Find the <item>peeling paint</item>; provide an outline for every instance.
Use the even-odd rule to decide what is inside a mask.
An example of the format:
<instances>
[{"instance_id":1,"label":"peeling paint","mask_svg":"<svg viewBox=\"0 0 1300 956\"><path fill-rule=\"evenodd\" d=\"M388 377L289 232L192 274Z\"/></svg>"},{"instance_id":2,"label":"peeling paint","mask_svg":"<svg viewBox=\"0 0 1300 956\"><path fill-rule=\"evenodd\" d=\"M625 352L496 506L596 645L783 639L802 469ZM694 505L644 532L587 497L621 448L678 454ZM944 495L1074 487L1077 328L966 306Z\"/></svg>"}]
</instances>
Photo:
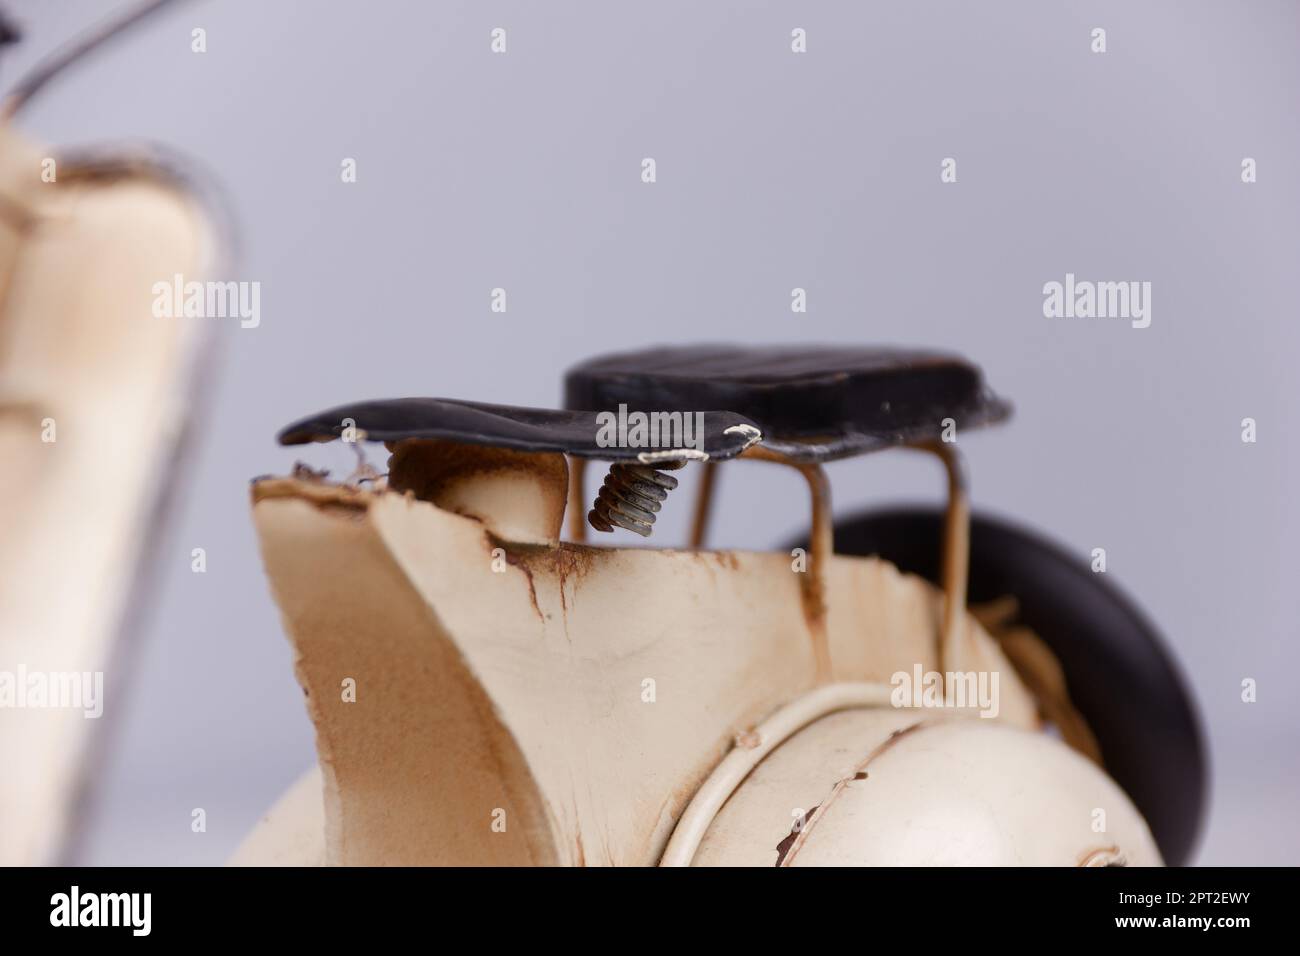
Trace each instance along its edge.
<instances>
[{"instance_id":1,"label":"peeling paint","mask_svg":"<svg viewBox=\"0 0 1300 956\"><path fill-rule=\"evenodd\" d=\"M1113 845L1108 847L1097 848L1086 852L1080 857L1078 867L1082 868L1105 867L1128 867L1126 858L1118 846Z\"/></svg>"},{"instance_id":2,"label":"peeling paint","mask_svg":"<svg viewBox=\"0 0 1300 956\"><path fill-rule=\"evenodd\" d=\"M868 779L867 766L890 749L902 738L927 727L937 726L943 721L923 720L892 732L889 737L871 751L864 760L857 765L852 775L836 782L827 798L797 821L790 834L777 845L778 858L775 866L789 866L797 853L807 841L808 835L830 806L851 782Z\"/></svg>"},{"instance_id":3,"label":"peeling paint","mask_svg":"<svg viewBox=\"0 0 1300 956\"><path fill-rule=\"evenodd\" d=\"M532 569L515 552L508 548L502 548L507 562L511 566L516 568L524 574L528 583L530 601L539 619L544 622L546 618L541 609L538 601L536 588Z\"/></svg>"},{"instance_id":4,"label":"peeling paint","mask_svg":"<svg viewBox=\"0 0 1300 956\"><path fill-rule=\"evenodd\" d=\"M792 825L790 834L779 843L776 849L778 854L775 866L779 868L785 864L786 857L794 846L801 832L807 827L808 823L820 808L819 804L806 812Z\"/></svg>"},{"instance_id":5,"label":"peeling paint","mask_svg":"<svg viewBox=\"0 0 1300 956\"><path fill-rule=\"evenodd\" d=\"M720 565L731 570L740 570L740 563L735 551L715 551L710 553L714 556Z\"/></svg>"}]
</instances>

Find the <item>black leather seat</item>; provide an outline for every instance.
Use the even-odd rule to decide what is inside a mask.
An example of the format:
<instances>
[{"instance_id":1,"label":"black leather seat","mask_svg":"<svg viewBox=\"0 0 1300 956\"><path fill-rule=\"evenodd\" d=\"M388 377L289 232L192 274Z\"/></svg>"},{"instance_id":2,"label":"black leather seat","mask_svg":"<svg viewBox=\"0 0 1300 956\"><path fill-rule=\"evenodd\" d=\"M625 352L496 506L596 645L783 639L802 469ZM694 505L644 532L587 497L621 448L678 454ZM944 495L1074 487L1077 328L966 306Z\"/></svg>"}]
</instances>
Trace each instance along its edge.
<instances>
[{"instance_id":1,"label":"black leather seat","mask_svg":"<svg viewBox=\"0 0 1300 956\"><path fill-rule=\"evenodd\" d=\"M350 422L359 440L394 442L409 439L446 439L457 442L533 452L562 452L585 458L638 461L647 449L606 445L600 442L601 426L596 412L527 408L448 399L418 397L355 402L308 416L282 429L277 438L282 446L334 440L345 435L345 422ZM746 418L729 411L704 411L700 450L719 461L734 457L751 445L756 429Z\"/></svg>"},{"instance_id":2,"label":"black leather seat","mask_svg":"<svg viewBox=\"0 0 1300 956\"><path fill-rule=\"evenodd\" d=\"M752 444L754 432L736 426L756 426L763 446L798 461L824 461L898 445L938 439L948 417L964 430L1006 418L1010 406L987 390L978 367L958 357L939 353L879 348L690 346L653 349L594 358L571 369L565 380L565 410L523 408L440 398L409 398L356 402L312 415L285 428L278 437L283 445L332 440L344 434L343 420L350 419L362 438L378 441L436 438L531 451L561 451L580 456L613 460L638 458L639 450L598 444L598 414L627 406L629 412L704 412L705 450L713 460L733 457Z\"/></svg>"},{"instance_id":3,"label":"black leather seat","mask_svg":"<svg viewBox=\"0 0 1300 956\"><path fill-rule=\"evenodd\" d=\"M754 421L763 432L763 445L799 460L816 461L838 458L886 447L939 438L944 418L953 418L959 430L1005 419L1010 406L988 391L978 367L956 356L932 352L883 348L700 345L656 348L591 358L568 371L565 383L565 407L576 410L616 410L621 403L642 412L728 409Z\"/></svg>"}]
</instances>

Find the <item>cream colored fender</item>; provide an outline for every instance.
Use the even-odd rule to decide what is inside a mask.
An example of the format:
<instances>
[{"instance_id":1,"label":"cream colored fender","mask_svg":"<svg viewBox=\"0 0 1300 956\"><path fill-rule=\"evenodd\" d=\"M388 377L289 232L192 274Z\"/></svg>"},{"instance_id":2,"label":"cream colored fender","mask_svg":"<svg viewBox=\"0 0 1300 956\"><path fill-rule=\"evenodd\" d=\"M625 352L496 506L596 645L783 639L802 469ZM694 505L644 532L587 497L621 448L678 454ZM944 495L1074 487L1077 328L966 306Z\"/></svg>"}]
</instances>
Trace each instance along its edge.
<instances>
[{"instance_id":1,"label":"cream colored fender","mask_svg":"<svg viewBox=\"0 0 1300 956\"><path fill-rule=\"evenodd\" d=\"M824 714L785 738L780 735L811 712L827 709L817 701L854 688L825 687L793 703L754 732L763 755L728 768L725 760L692 800L664 856L664 865L771 866L1056 866L1161 865L1160 856L1147 826L1124 792L1091 762L1053 738L969 715L956 717L926 709L855 708Z\"/></svg>"},{"instance_id":2,"label":"cream colored fender","mask_svg":"<svg viewBox=\"0 0 1300 956\"><path fill-rule=\"evenodd\" d=\"M0 535L0 800L0 865L53 863L66 842L70 808L79 780L93 764L92 732L113 713L122 683L112 667L114 644L133 605L129 598L190 408L209 319L159 319L152 314L153 285L178 273L198 278L211 266L218 244L204 209L191 193L156 165L107 157L79 160L31 145L0 122L0 478L4 531Z\"/></svg>"},{"instance_id":3,"label":"cream colored fender","mask_svg":"<svg viewBox=\"0 0 1300 956\"><path fill-rule=\"evenodd\" d=\"M570 864L570 865L657 865L685 807L722 758L775 711L817 687L815 642L820 634L829 653L831 681L887 684L895 672L937 667L941 595L926 582L873 558L831 556L825 571L825 620L810 619L800 576L787 554L600 548L559 542L567 471L560 456L460 452L459 472L429 480L393 471L405 494L333 485L308 477L259 480L252 488L264 563L296 655L296 671L316 730L322 782L324 859L328 864ZM997 721L1031 730L1038 728L1036 706L996 644L968 614L958 637L952 665L998 673L1002 681ZM275 858L262 842L295 845L279 833L275 812L239 859ZM452 458L442 453L418 466L427 477Z\"/></svg>"}]
</instances>

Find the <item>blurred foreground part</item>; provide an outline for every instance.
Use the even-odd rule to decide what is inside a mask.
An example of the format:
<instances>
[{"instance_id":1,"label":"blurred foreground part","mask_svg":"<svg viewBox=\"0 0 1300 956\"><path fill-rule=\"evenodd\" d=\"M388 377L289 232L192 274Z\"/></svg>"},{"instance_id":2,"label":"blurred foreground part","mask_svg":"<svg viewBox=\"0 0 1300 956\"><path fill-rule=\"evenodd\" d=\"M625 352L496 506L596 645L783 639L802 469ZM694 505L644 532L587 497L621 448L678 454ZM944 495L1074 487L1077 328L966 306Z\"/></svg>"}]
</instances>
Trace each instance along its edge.
<instances>
[{"instance_id":1,"label":"blurred foreground part","mask_svg":"<svg viewBox=\"0 0 1300 956\"><path fill-rule=\"evenodd\" d=\"M154 286L180 275L203 280L220 245L201 204L176 175L150 158L98 152L69 157L34 145L8 126L0 125L0 521L0 681L9 681L0 711L0 865L47 864L61 853L80 776L93 766L93 735L121 702L112 693L123 685L113 667L116 639L138 603L132 596L155 520L161 509L209 334L203 319L154 316Z\"/></svg>"}]
</instances>

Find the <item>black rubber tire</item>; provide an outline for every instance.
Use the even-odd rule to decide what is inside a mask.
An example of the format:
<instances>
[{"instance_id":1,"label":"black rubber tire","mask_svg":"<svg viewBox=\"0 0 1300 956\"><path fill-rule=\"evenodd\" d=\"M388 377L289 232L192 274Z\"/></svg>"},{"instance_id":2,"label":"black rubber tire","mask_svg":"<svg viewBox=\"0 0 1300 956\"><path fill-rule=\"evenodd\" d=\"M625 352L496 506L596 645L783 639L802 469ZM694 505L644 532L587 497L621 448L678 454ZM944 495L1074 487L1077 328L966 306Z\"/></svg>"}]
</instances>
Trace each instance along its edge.
<instances>
[{"instance_id":1,"label":"black rubber tire","mask_svg":"<svg viewBox=\"0 0 1300 956\"><path fill-rule=\"evenodd\" d=\"M1208 797L1208 763L1199 718L1186 683L1154 626L1104 573L1093 573L1088 563L1033 532L997 518L978 514L972 516L969 600L975 604L1011 594L1020 602L1020 622L1033 629L1051 648L1063 666L1072 699L1098 738L1108 772L1126 791L1149 824L1167 864L1185 866L1195 849ZM835 551L843 555L879 555L906 571L938 583L943 515L938 508L898 508L860 514L835 523Z\"/></svg>"}]
</instances>

